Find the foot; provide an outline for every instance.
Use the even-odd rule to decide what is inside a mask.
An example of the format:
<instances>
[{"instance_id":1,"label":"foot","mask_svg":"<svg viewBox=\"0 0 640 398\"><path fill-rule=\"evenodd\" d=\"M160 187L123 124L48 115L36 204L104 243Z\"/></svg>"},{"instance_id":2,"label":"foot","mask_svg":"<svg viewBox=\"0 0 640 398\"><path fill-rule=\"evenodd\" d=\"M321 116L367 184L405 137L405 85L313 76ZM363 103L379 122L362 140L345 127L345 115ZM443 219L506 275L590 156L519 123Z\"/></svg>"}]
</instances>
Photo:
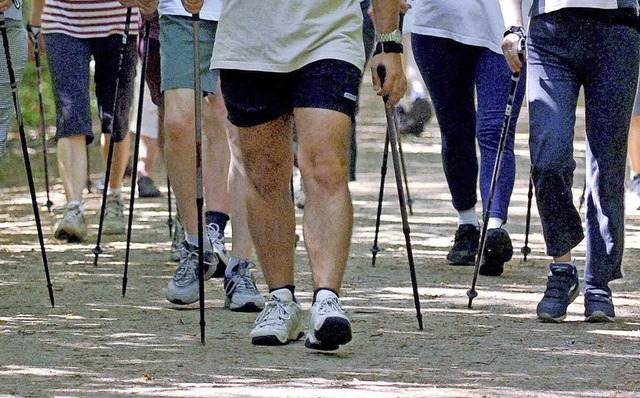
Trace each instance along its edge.
<instances>
[{"instance_id":1,"label":"foot","mask_svg":"<svg viewBox=\"0 0 640 398\"><path fill-rule=\"evenodd\" d=\"M114 193L108 195L106 201L102 232L107 235L112 234L124 234L126 225L124 214L124 201L120 194Z\"/></svg>"},{"instance_id":2,"label":"foot","mask_svg":"<svg viewBox=\"0 0 640 398\"><path fill-rule=\"evenodd\" d=\"M140 198L155 198L163 196L160 191L157 187L154 182L149 176L144 176L139 178L137 182L138 188L138 194Z\"/></svg>"},{"instance_id":3,"label":"foot","mask_svg":"<svg viewBox=\"0 0 640 398\"><path fill-rule=\"evenodd\" d=\"M615 312L614 307L609 289L587 289L584 294L585 298L585 320L588 322L613 322L615 319Z\"/></svg>"},{"instance_id":4,"label":"foot","mask_svg":"<svg viewBox=\"0 0 640 398\"><path fill-rule=\"evenodd\" d=\"M542 299L537 306L537 315L540 320L544 322L562 322L566 316L568 306L576 299L579 294L579 281L576 267L571 263L550 263L550 272L548 276L547 286Z\"/></svg>"},{"instance_id":5,"label":"foot","mask_svg":"<svg viewBox=\"0 0 640 398\"><path fill-rule=\"evenodd\" d=\"M272 346L283 345L301 338L304 334L302 331L302 311L299 303L293 299L292 293L288 289L284 288L271 292L265 305L265 307L256 319L254 329L250 332L250 336L254 345L265 345Z\"/></svg>"},{"instance_id":6,"label":"foot","mask_svg":"<svg viewBox=\"0 0 640 398\"><path fill-rule=\"evenodd\" d=\"M199 301L198 251L198 247L192 245L186 241L182 241L180 251L180 262L171 281L169 281L166 297L168 301L175 304L184 305L193 303ZM210 279L217 265L211 262L214 254L204 251L204 280Z\"/></svg>"},{"instance_id":7,"label":"foot","mask_svg":"<svg viewBox=\"0 0 640 398\"><path fill-rule=\"evenodd\" d=\"M215 261L216 266L211 277L218 278L225 276L225 270L229 261L226 251L224 236L219 230L218 226L215 224L209 224L205 227L204 246L204 251L211 253L216 257L211 261Z\"/></svg>"},{"instance_id":8,"label":"foot","mask_svg":"<svg viewBox=\"0 0 640 398\"><path fill-rule=\"evenodd\" d=\"M351 341L352 337L351 325L341 306L339 299L334 293L328 290L319 290L316 296L316 300L311 309L309 324L309 331L304 345L308 348L325 351L330 351L338 349L340 345L344 345Z\"/></svg>"},{"instance_id":9,"label":"foot","mask_svg":"<svg viewBox=\"0 0 640 398\"><path fill-rule=\"evenodd\" d=\"M304 208L306 199L302 177L299 168L294 166L293 171L293 195L295 204L297 208L302 209Z\"/></svg>"},{"instance_id":10,"label":"foot","mask_svg":"<svg viewBox=\"0 0 640 398\"><path fill-rule=\"evenodd\" d=\"M640 210L640 175L635 175L629 182L627 190L627 200L628 206L633 209Z\"/></svg>"},{"instance_id":11,"label":"foot","mask_svg":"<svg viewBox=\"0 0 640 398\"><path fill-rule=\"evenodd\" d=\"M249 261L235 257L231 257L225 272L224 285L226 298L224 305L232 311L243 312L260 312L264 307L265 301L262 295L258 290L251 269L256 266Z\"/></svg>"},{"instance_id":12,"label":"foot","mask_svg":"<svg viewBox=\"0 0 640 398\"><path fill-rule=\"evenodd\" d=\"M487 229L485 240L485 250L483 254L483 259L479 269L479 274L487 276L499 276L503 273L504 263L510 260L513 254L513 247L508 232L502 228Z\"/></svg>"},{"instance_id":13,"label":"foot","mask_svg":"<svg viewBox=\"0 0 640 398\"><path fill-rule=\"evenodd\" d=\"M61 219L57 221L54 227L54 237L60 240L64 240L68 242L83 242L86 238L87 232L87 228L84 216L84 211L79 203L66 205L64 209L65 213Z\"/></svg>"},{"instance_id":14,"label":"foot","mask_svg":"<svg viewBox=\"0 0 640 398\"><path fill-rule=\"evenodd\" d=\"M456 232L454 240L454 244L447 256L448 263L452 265L474 265L478 247L480 231L479 231L478 227L472 224L461 224Z\"/></svg>"},{"instance_id":15,"label":"foot","mask_svg":"<svg viewBox=\"0 0 640 398\"><path fill-rule=\"evenodd\" d=\"M410 109L405 111L403 108L399 108L398 120L399 126L399 132L404 135L412 135L419 136L422 132L426 123L431 119L433 111L430 103L425 98L417 98L411 105Z\"/></svg>"}]
</instances>

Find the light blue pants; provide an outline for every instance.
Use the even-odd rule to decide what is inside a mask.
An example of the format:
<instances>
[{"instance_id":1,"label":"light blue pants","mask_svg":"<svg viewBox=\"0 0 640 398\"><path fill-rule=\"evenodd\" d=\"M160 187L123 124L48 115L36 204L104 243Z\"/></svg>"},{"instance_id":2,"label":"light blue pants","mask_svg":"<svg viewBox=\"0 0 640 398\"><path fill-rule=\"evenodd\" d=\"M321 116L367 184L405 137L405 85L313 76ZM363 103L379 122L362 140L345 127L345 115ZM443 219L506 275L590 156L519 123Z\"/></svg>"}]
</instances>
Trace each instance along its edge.
<instances>
[{"instance_id":1,"label":"light blue pants","mask_svg":"<svg viewBox=\"0 0 640 398\"><path fill-rule=\"evenodd\" d=\"M10 82L5 53L5 44L3 40L0 40L0 47L1 51L0 58L0 161L4 152L7 136L15 117L13 97ZM27 60L27 35L21 20L6 19L5 24L7 28L7 34L9 45L12 66L17 84L21 82Z\"/></svg>"},{"instance_id":2,"label":"light blue pants","mask_svg":"<svg viewBox=\"0 0 640 398\"><path fill-rule=\"evenodd\" d=\"M572 198L573 175L576 165L573 155L573 146L576 108L580 87L584 89L586 116L586 182L587 186L586 209L586 252L585 287L606 288L609 281L622 277L621 268L624 244L624 182L628 131L635 97L639 63L640 35L634 28L603 21L599 16L604 10L586 12L566 9L532 18L528 38L528 83L530 126L530 148L536 197L548 256L559 257L574 248L584 237L581 219Z\"/></svg>"}]
</instances>

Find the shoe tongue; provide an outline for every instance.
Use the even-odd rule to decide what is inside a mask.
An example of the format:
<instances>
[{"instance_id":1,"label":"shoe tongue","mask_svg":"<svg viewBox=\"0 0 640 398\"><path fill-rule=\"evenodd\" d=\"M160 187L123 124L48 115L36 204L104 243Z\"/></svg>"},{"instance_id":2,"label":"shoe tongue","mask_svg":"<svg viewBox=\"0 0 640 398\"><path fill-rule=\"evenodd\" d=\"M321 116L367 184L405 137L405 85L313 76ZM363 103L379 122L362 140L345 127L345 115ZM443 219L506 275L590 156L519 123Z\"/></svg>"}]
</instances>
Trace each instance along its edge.
<instances>
[{"instance_id":1,"label":"shoe tongue","mask_svg":"<svg viewBox=\"0 0 640 398\"><path fill-rule=\"evenodd\" d=\"M324 289L318 291L315 298L315 301L318 302L328 299L335 298L337 297L334 293L329 290Z\"/></svg>"},{"instance_id":2,"label":"shoe tongue","mask_svg":"<svg viewBox=\"0 0 640 398\"><path fill-rule=\"evenodd\" d=\"M271 292L269 296L270 300L277 299L283 302L290 302L294 299L290 290L286 288L281 288Z\"/></svg>"},{"instance_id":3,"label":"shoe tongue","mask_svg":"<svg viewBox=\"0 0 640 398\"><path fill-rule=\"evenodd\" d=\"M550 269L552 273L557 274L564 273L568 274L572 273L573 269L573 265L569 263L551 263L550 265Z\"/></svg>"}]
</instances>

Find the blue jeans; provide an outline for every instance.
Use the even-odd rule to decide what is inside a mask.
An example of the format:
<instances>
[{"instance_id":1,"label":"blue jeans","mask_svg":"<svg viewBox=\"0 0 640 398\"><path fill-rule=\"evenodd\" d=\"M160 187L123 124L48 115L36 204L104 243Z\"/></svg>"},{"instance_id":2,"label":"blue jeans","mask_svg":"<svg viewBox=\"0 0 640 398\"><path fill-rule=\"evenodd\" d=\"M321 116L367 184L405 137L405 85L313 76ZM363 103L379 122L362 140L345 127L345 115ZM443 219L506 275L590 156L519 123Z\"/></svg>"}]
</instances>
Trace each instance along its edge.
<instances>
[{"instance_id":1,"label":"blue jeans","mask_svg":"<svg viewBox=\"0 0 640 398\"><path fill-rule=\"evenodd\" d=\"M586 182L587 186L586 209L586 230L587 242L585 280L587 287L606 288L609 281L622 277L621 266L624 244L624 183L628 131L634 102L638 75L640 34L628 26L606 23L576 10L566 9L534 17L531 21L528 42L528 74L530 125L530 147L536 196L548 256L558 257L567 253L584 238L581 218L574 204L572 195L573 175L576 165L573 155L575 115L580 86L584 89L586 115Z\"/></svg>"},{"instance_id":2,"label":"blue jeans","mask_svg":"<svg viewBox=\"0 0 640 398\"><path fill-rule=\"evenodd\" d=\"M417 65L426 84L431 97L441 132L443 167L455 209L461 211L473 208L477 201L478 160L476 153L476 138L480 149L480 189L485 213L503 125L511 78L511 73L503 56L483 47L471 46L447 39L424 35L412 34L412 45ZM501 162L499 177L496 184L490 216L506 220L515 178L514 138L516 122L524 95L524 77L517 89Z\"/></svg>"}]
</instances>

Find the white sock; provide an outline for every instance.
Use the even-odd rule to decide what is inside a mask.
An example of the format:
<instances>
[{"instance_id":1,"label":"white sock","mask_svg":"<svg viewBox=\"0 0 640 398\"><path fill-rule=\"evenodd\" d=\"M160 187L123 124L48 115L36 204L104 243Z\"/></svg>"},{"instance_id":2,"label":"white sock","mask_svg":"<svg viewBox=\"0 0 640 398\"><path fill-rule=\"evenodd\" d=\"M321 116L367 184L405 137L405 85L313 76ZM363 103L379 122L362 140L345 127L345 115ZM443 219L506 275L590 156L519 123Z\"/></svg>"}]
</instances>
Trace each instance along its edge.
<instances>
[{"instance_id":1,"label":"white sock","mask_svg":"<svg viewBox=\"0 0 640 398\"><path fill-rule=\"evenodd\" d=\"M80 201L75 200L67 203L67 206L73 206L77 205L82 213L84 213L84 207Z\"/></svg>"},{"instance_id":2,"label":"white sock","mask_svg":"<svg viewBox=\"0 0 640 398\"><path fill-rule=\"evenodd\" d=\"M490 217L487 224L487 228L490 229L501 228L505 223L505 221L500 218L496 217Z\"/></svg>"},{"instance_id":3,"label":"white sock","mask_svg":"<svg viewBox=\"0 0 640 398\"><path fill-rule=\"evenodd\" d=\"M458 212L459 220L459 225L466 224L471 224L477 226L475 227L479 227L479 224L477 215L474 207L470 209Z\"/></svg>"},{"instance_id":4,"label":"white sock","mask_svg":"<svg viewBox=\"0 0 640 398\"><path fill-rule=\"evenodd\" d=\"M197 247L198 247L198 234L187 234L185 231L185 239L188 243Z\"/></svg>"},{"instance_id":5,"label":"white sock","mask_svg":"<svg viewBox=\"0 0 640 398\"><path fill-rule=\"evenodd\" d=\"M118 194L116 195L121 195L122 191L122 187L116 188L108 187L107 191L107 195Z\"/></svg>"}]
</instances>

